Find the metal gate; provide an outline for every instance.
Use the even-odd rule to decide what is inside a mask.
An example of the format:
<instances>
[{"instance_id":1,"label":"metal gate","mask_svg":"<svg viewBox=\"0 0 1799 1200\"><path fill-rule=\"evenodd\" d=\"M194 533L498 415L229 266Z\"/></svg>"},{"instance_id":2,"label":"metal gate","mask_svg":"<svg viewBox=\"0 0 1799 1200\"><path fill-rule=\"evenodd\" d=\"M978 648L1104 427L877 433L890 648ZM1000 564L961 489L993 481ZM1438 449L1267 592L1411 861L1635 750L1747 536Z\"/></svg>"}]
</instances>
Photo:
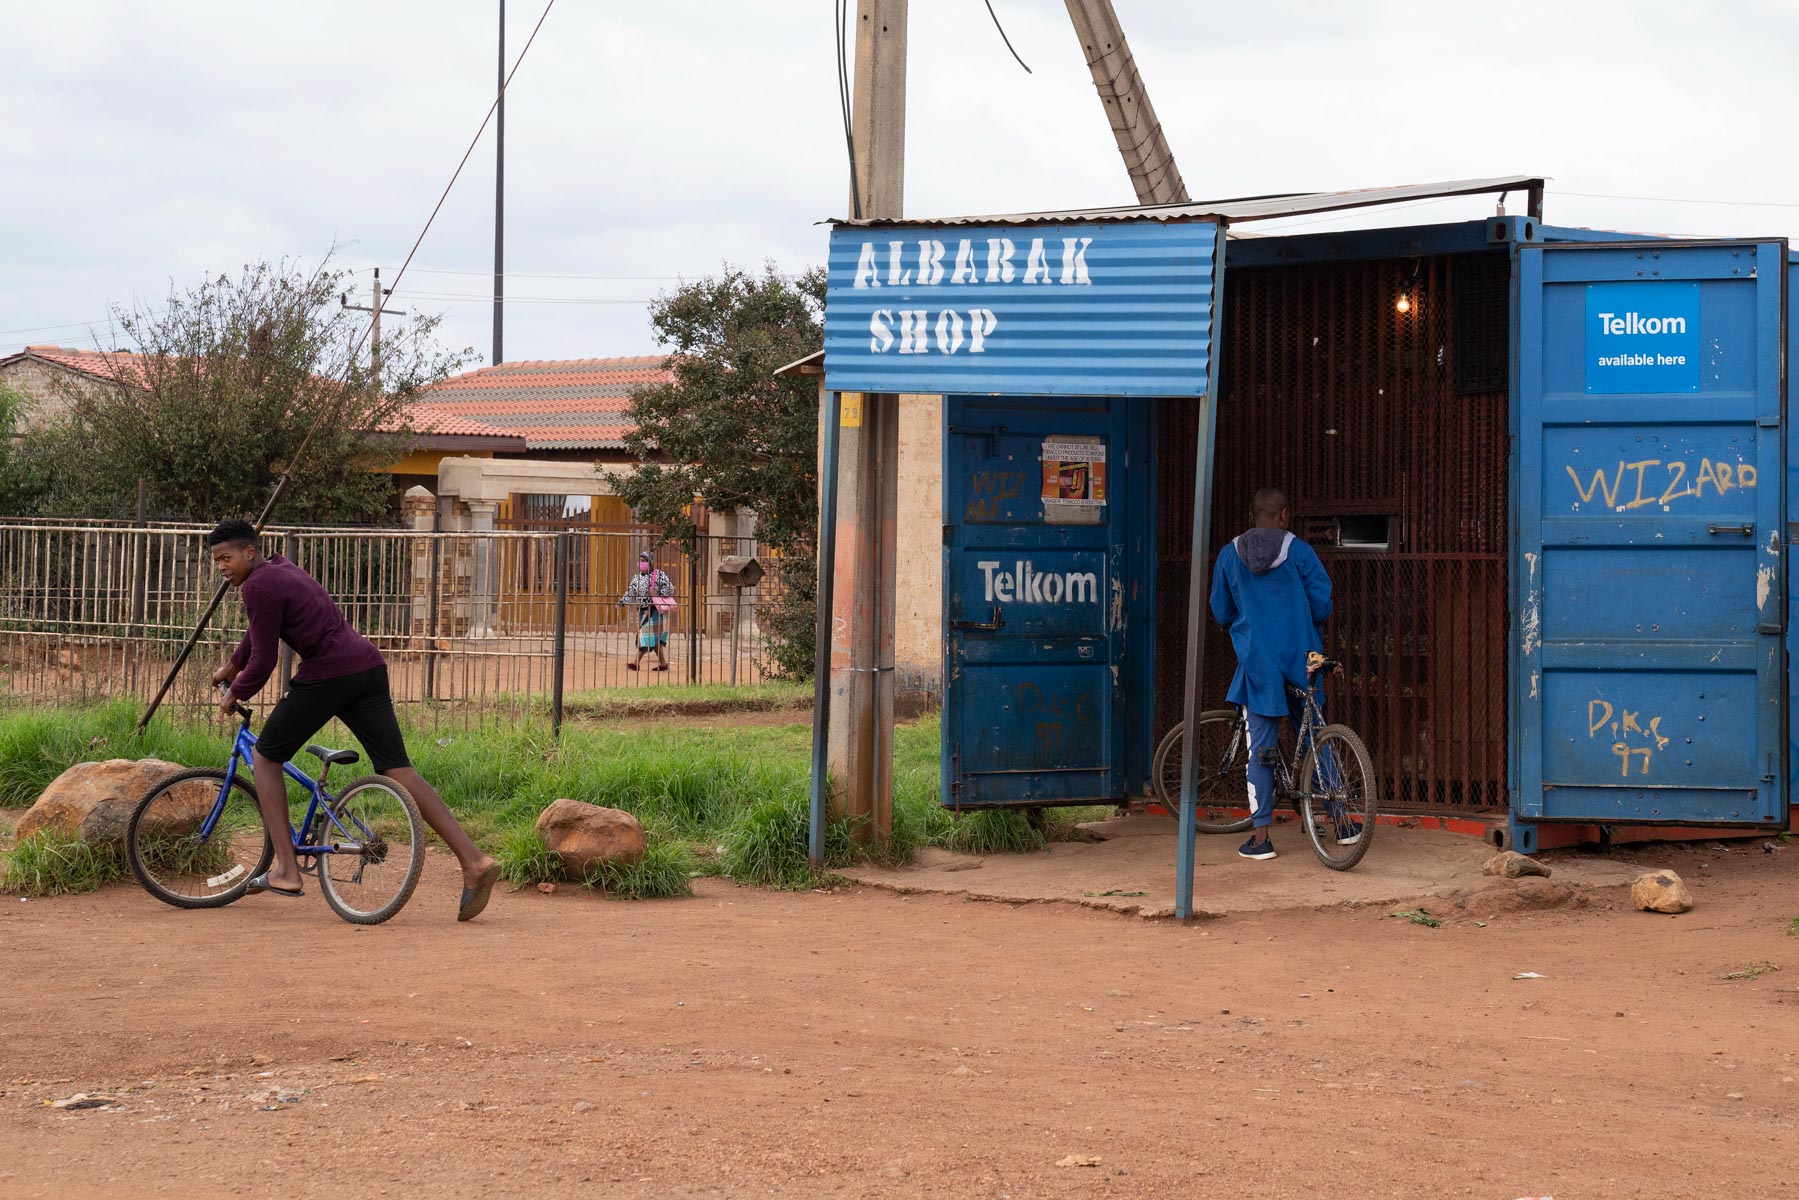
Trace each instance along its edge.
<instances>
[{"instance_id":1,"label":"metal gate","mask_svg":"<svg viewBox=\"0 0 1799 1200\"><path fill-rule=\"evenodd\" d=\"M1370 748L1390 809L1448 815L1502 811L1506 803L1507 408L1510 262L1494 253L1233 270L1224 292L1222 375L1216 436L1212 547L1220 547L1246 525L1250 497L1260 486L1280 486L1294 503L1295 531L1317 549L1334 583L1336 615L1325 631L1326 651L1345 662L1346 674L1332 689L1332 714L1359 729ZM1161 404L1158 432L1157 733L1179 720L1191 521L1196 406L1171 400ZM1228 635L1210 621L1203 704L1220 703L1235 663Z\"/></svg>"},{"instance_id":2,"label":"metal gate","mask_svg":"<svg viewBox=\"0 0 1799 1200\"><path fill-rule=\"evenodd\" d=\"M1770 824L1785 815L1785 572L1782 560L1784 242L1710 242L1519 248L1519 288L1517 656L1518 798L1513 819L1520 849L1533 848L1535 820L1567 820L1591 823Z\"/></svg>"}]
</instances>

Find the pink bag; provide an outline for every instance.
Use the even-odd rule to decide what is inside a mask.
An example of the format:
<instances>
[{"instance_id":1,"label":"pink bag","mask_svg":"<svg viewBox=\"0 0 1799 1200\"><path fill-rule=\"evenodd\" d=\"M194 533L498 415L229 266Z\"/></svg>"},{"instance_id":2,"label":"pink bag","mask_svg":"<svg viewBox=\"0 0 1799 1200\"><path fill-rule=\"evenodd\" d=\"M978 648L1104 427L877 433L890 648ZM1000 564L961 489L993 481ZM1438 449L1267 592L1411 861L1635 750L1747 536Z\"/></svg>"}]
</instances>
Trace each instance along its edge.
<instances>
[{"instance_id":1,"label":"pink bag","mask_svg":"<svg viewBox=\"0 0 1799 1200\"><path fill-rule=\"evenodd\" d=\"M652 598L652 603L658 612L666 613L676 608L678 603L675 597L657 596Z\"/></svg>"}]
</instances>

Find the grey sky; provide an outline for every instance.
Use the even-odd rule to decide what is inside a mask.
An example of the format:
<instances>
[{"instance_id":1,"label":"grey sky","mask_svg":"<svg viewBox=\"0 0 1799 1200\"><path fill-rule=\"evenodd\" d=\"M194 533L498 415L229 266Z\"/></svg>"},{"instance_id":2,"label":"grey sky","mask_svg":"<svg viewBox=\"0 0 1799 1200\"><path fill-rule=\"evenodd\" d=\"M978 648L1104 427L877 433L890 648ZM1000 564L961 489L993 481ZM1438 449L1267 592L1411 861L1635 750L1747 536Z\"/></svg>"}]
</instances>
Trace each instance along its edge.
<instances>
[{"instance_id":1,"label":"grey sky","mask_svg":"<svg viewBox=\"0 0 1799 1200\"><path fill-rule=\"evenodd\" d=\"M258 257L316 258L335 242L365 292L370 266L391 279L492 97L497 5L488 0L232 1L0 0L9 69L0 74L6 169L0 177L0 353L33 341L86 345L113 303L145 300ZM1366 186L1517 172L1548 173L1551 223L1712 235L1799 235L1799 169L1781 121L1799 108L1799 77L1784 57L1799 41L1799 3L1480 4L1271 0L1254 5L1168 0L1115 0L1192 195L1197 197ZM508 359L652 353L643 300L727 261L795 270L824 258L826 219L847 206L831 15L827 0L668 0L648 5L559 0L508 96ZM1031 74L1012 63L979 0L911 0L907 211L923 216L1130 202L1132 195L1060 0L993 0ZM493 150L489 131L392 303L447 314L443 341L488 354ZM1479 217L1491 200L1463 199L1371 217L1305 218L1307 229ZM509 50L515 56L542 9L541 0L511 0ZM1596 195L1766 202L1711 205L1600 198Z\"/></svg>"}]
</instances>

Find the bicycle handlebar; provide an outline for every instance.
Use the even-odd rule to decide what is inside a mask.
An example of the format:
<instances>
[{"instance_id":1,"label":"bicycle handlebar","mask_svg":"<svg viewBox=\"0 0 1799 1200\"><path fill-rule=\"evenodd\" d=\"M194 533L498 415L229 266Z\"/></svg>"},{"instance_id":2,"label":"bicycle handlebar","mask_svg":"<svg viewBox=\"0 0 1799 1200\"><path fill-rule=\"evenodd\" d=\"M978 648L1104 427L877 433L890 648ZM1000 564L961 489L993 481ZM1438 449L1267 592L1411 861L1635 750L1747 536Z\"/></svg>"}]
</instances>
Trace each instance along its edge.
<instances>
[{"instance_id":1,"label":"bicycle handlebar","mask_svg":"<svg viewBox=\"0 0 1799 1200\"><path fill-rule=\"evenodd\" d=\"M252 718L252 711L240 701L236 701L233 706L233 710L240 716L246 727ZM223 693L229 693L229 684L219 684L219 690Z\"/></svg>"}]
</instances>

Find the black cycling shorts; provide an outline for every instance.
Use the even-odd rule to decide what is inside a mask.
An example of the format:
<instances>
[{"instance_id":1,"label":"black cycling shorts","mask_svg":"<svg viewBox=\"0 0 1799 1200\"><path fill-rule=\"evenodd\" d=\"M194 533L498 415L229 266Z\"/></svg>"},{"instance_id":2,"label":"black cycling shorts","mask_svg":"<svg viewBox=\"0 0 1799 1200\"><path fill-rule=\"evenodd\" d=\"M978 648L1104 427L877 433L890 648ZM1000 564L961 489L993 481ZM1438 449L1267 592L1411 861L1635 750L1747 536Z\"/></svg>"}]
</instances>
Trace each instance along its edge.
<instances>
[{"instance_id":1,"label":"black cycling shorts","mask_svg":"<svg viewBox=\"0 0 1799 1200\"><path fill-rule=\"evenodd\" d=\"M270 761L288 763L333 718L341 720L359 742L376 772L411 766L390 695L388 671L385 665L365 671L324 680L294 681L269 714L258 739L257 750Z\"/></svg>"}]
</instances>

